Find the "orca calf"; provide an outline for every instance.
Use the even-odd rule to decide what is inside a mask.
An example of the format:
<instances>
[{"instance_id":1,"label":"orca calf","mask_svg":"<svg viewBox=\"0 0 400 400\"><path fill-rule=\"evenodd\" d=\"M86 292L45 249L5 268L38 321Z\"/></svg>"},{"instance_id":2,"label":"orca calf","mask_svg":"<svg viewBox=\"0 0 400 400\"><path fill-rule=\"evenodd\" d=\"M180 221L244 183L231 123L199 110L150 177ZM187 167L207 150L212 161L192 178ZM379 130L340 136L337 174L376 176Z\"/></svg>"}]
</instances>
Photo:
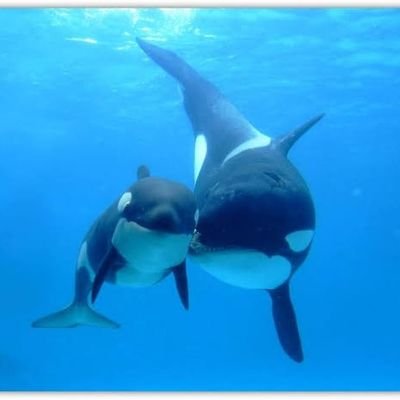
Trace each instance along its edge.
<instances>
[{"instance_id":1,"label":"orca calf","mask_svg":"<svg viewBox=\"0 0 400 400\"><path fill-rule=\"evenodd\" d=\"M186 269L186 257L195 227L196 205L194 195L185 185L164 179L149 176L149 170L144 166L140 166L137 173L138 181L128 188L93 224L86 235L81 245L77 264L75 280L75 296L71 305L60 311L33 322L32 327L51 328L63 328L84 325L117 328L118 324L94 311L89 302L94 302L104 281L120 285L129 285L135 287L153 286L172 272L182 304L187 309L189 305Z\"/></svg>"},{"instance_id":2,"label":"orca calf","mask_svg":"<svg viewBox=\"0 0 400 400\"><path fill-rule=\"evenodd\" d=\"M310 249L315 227L315 215L313 202L307 185L297 170L286 157L293 145L302 135L322 118L321 114L289 133L276 138L272 138L258 131L219 90L174 53L137 38L137 43L146 54L179 82L184 95L184 107L191 122L195 137L195 194L199 211L199 217L190 253L206 271L222 281L235 286L250 289L264 289L270 294L272 301L272 312L279 340L283 348L292 359L298 362L303 361L303 352L295 313L290 296L289 285L290 279L305 259Z\"/></svg>"}]
</instances>

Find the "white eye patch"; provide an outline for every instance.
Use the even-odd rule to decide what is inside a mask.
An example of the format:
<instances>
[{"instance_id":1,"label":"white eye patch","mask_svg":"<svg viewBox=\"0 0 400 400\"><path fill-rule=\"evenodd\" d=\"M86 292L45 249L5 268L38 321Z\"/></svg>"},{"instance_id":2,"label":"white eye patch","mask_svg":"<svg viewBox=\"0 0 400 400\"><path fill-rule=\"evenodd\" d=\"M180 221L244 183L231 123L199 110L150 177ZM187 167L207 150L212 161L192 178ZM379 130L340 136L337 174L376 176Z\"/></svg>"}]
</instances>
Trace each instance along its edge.
<instances>
[{"instance_id":1,"label":"white eye patch","mask_svg":"<svg viewBox=\"0 0 400 400\"><path fill-rule=\"evenodd\" d=\"M312 230L300 230L291 233L286 236L286 241L288 242L290 249L296 252L300 252L305 250L310 244L312 240L314 235L314 231Z\"/></svg>"},{"instance_id":2,"label":"white eye patch","mask_svg":"<svg viewBox=\"0 0 400 400\"><path fill-rule=\"evenodd\" d=\"M123 212L126 207L126 206L130 204L132 200L132 196L131 192L125 192L121 197L118 203L118 210L119 212Z\"/></svg>"}]
</instances>

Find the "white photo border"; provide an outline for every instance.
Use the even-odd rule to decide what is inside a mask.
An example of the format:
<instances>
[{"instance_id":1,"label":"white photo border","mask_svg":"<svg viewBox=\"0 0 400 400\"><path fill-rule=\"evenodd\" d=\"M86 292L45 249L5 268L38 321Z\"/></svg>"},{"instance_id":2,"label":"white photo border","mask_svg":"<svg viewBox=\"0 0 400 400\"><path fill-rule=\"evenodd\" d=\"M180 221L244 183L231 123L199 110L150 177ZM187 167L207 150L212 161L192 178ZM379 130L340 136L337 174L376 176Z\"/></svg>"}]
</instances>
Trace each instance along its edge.
<instances>
[{"instance_id":1,"label":"white photo border","mask_svg":"<svg viewBox=\"0 0 400 400\"><path fill-rule=\"evenodd\" d=\"M338 0L248 0L137 0L131 1L121 0L0 0L0 8L7 8L25 7L44 8L62 7L69 8L115 8L131 7L144 8L148 7L195 8L260 8L264 7L279 8L351 8L355 7L370 8L400 8L400 0ZM338 399L344 400L351 399L374 399L387 398L400 399L400 392L150 392L56 392L52 391L42 392L37 391L33 392L4 391L0 393L0 398L8 399L8 398L25 400L32 399L48 399L59 398L79 400L103 399L108 400L124 399L145 400L155 400L167 398L182 400L196 399L219 400L223 398L232 398L240 400L267 400L306 399L315 400Z\"/></svg>"}]
</instances>

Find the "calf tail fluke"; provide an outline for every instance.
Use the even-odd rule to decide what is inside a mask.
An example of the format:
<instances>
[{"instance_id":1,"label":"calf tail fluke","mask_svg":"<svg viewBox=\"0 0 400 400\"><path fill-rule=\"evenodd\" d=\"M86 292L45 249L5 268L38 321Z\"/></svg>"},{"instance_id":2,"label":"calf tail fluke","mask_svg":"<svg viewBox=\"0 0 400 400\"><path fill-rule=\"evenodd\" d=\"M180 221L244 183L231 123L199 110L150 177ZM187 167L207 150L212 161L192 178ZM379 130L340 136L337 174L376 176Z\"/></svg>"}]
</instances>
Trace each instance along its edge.
<instances>
[{"instance_id":1,"label":"calf tail fluke","mask_svg":"<svg viewBox=\"0 0 400 400\"><path fill-rule=\"evenodd\" d=\"M74 303L62 310L44 317L37 320L32 323L32 327L37 328L73 328L82 325L109 328L119 328L118 324L98 313L85 304Z\"/></svg>"}]
</instances>

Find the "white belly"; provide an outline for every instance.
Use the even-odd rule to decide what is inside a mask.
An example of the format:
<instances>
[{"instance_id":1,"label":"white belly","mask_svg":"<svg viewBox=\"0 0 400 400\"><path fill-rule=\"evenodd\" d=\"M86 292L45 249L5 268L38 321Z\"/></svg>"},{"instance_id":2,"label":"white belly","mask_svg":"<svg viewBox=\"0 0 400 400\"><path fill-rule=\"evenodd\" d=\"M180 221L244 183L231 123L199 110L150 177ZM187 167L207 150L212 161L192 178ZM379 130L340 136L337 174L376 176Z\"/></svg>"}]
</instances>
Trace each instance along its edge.
<instances>
[{"instance_id":1,"label":"white belly","mask_svg":"<svg viewBox=\"0 0 400 400\"><path fill-rule=\"evenodd\" d=\"M152 286L165 277L166 271L164 270L159 272L149 273L144 273L138 270L131 265L127 265L127 266L117 271L115 279L115 283L119 285L126 285L137 288L144 287Z\"/></svg>"},{"instance_id":2,"label":"white belly","mask_svg":"<svg viewBox=\"0 0 400 400\"><path fill-rule=\"evenodd\" d=\"M275 256L269 257L263 253L253 250L225 250L221 251L210 252L197 255L193 257L205 270L216 278L224 282L238 287L250 289L273 289L280 285L290 276L291 270L291 265L288 260L281 256Z\"/></svg>"},{"instance_id":3,"label":"white belly","mask_svg":"<svg viewBox=\"0 0 400 400\"><path fill-rule=\"evenodd\" d=\"M127 262L126 267L117 272L117 283L121 283L142 286L146 286L154 283L161 279L167 270L181 263L186 256L189 244L191 239L191 235L183 234L172 234L155 231L145 228L134 222L129 222L125 219L121 218L115 230L112 240L114 246Z\"/></svg>"}]
</instances>

